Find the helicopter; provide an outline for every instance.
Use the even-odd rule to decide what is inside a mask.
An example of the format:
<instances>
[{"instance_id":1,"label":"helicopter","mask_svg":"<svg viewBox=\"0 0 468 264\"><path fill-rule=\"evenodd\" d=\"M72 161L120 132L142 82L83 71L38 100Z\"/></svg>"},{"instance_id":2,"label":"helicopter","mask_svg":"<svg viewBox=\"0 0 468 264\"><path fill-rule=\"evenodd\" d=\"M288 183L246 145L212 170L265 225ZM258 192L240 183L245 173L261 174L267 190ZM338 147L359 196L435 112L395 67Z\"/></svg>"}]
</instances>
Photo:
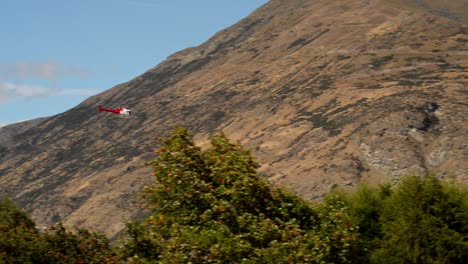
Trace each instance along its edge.
<instances>
[{"instance_id":1,"label":"helicopter","mask_svg":"<svg viewBox=\"0 0 468 264\"><path fill-rule=\"evenodd\" d=\"M120 115L122 117L129 118L134 116L134 114L132 110L121 107L117 109L110 109L104 108L99 104L98 106L99 112L109 112Z\"/></svg>"}]
</instances>

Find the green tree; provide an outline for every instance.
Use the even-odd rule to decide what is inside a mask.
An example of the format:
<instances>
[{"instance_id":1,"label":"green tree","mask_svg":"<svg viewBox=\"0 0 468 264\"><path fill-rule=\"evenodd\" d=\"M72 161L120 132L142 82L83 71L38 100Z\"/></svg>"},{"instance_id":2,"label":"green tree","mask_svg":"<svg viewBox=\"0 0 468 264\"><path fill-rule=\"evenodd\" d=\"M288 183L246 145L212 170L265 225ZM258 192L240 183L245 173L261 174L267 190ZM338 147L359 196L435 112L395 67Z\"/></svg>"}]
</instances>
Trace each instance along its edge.
<instances>
[{"instance_id":1,"label":"green tree","mask_svg":"<svg viewBox=\"0 0 468 264\"><path fill-rule=\"evenodd\" d=\"M467 194L466 189L458 188L452 185L448 185L433 177L418 177L413 176L404 178L387 201L381 217L382 227L384 234L379 247L373 254L372 259L375 263L468 263L468 217Z\"/></svg>"},{"instance_id":2,"label":"green tree","mask_svg":"<svg viewBox=\"0 0 468 264\"><path fill-rule=\"evenodd\" d=\"M0 226L11 228L15 228L21 226L32 229L36 227L34 223L25 212L20 209L14 202L5 197L0 199Z\"/></svg>"},{"instance_id":3,"label":"green tree","mask_svg":"<svg viewBox=\"0 0 468 264\"><path fill-rule=\"evenodd\" d=\"M386 199L390 197L392 193L391 185L382 185L376 188L364 183L359 185L357 189L352 191L348 191L336 189L332 191L325 196L325 206L335 204L339 202L343 203L348 209L350 221L357 227L361 238L353 245L353 251L352 258L355 263L369 263L371 251L378 247L383 236L381 216L385 206Z\"/></svg>"},{"instance_id":4,"label":"green tree","mask_svg":"<svg viewBox=\"0 0 468 264\"><path fill-rule=\"evenodd\" d=\"M152 163L156 180L153 186L144 189L144 196L148 204L154 211L145 221L129 223L128 232L131 238L126 244L124 255L133 261L167 263L348 263L353 242L357 239L357 234L349 220L344 206L340 205L315 210L310 204L291 192L273 187L266 179L258 177L256 171L257 165L251 155L238 144L231 144L224 135L214 136L211 141L212 148L204 151L194 145L193 138L190 132L183 128L177 128L170 137L164 140L158 156Z\"/></svg>"},{"instance_id":5,"label":"green tree","mask_svg":"<svg viewBox=\"0 0 468 264\"><path fill-rule=\"evenodd\" d=\"M105 237L89 231L85 229L80 229L75 232L68 232L60 223L48 230L40 231L37 230L33 221L20 209L10 200L5 198L0 201L0 263L19 263L17 264L31 263L117 263L117 258L108 241Z\"/></svg>"}]
</instances>

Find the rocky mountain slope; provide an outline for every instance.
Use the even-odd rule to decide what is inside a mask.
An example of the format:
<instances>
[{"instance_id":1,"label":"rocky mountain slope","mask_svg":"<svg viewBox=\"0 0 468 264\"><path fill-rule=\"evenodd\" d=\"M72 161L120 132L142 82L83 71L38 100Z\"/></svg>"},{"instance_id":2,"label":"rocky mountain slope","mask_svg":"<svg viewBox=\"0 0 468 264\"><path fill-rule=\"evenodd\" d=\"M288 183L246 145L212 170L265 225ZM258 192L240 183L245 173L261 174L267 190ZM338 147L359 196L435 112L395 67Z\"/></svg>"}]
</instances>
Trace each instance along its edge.
<instances>
[{"instance_id":1,"label":"rocky mountain slope","mask_svg":"<svg viewBox=\"0 0 468 264\"><path fill-rule=\"evenodd\" d=\"M401 175L430 173L468 183L467 135L468 127L467 68L468 64L467 0L415 0L352 0L346 1L272 0L246 18L217 34L200 46L180 51L152 69L129 81L88 99L69 111L52 117L0 128L0 195L6 195L16 200L43 226L60 220L71 226L90 226L112 237L123 229L124 220L135 215L139 189L151 182L151 170L142 164L153 157L157 135L166 135L177 125L186 126L194 132L200 145L206 146L209 135L222 131L232 140L238 140L253 152L261 165L259 171L274 182L287 186L309 199L319 198L333 187L353 187L361 181L376 183L397 180ZM118 107L124 104L138 113L131 119L122 119L110 114L96 114L98 102L108 107Z\"/></svg>"}]
</instances>

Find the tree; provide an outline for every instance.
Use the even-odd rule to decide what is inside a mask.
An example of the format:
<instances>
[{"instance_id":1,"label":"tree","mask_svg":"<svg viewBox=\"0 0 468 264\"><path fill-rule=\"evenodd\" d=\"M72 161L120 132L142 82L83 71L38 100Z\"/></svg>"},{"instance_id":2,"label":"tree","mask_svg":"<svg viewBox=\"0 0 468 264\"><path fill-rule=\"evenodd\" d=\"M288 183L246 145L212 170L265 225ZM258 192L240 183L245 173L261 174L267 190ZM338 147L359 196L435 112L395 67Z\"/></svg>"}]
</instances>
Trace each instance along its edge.
<instances>
[{"instance_id":1,"label":"tree","mask_svg":"<svg viewBox=\"0 0 468 264\"><path fill-rule=\"evenodd\" d=\"M5 197L0 199L0 226L11 228L15 228L21 226L31 229L36 228L34 223L25 212L24 212L12 201Z\"/></svg>"},{"instance_id":2,"label":"tree","mask_svg":"<svg viewBox=\"0 0 468 264\"><path fill-rule=\"evenodd\" d=\"M72 263L117 263L117 258L115 253L111 248L107 239L103 236L89 231L85 229L78 229L75 233L67 231L60 223L48 230L40 231L37 230L33 221L20 209L10 200L5 198L0 201L0 263Z\"/></svg>"},{"instance_id":3,"label":"tree","mask_svg":"<svg viewBox=\"0 0 468 264\"><path fill-rule=\"evenodd\" d=\"M385 206L385 201L391 196L392 192L391 186L387 184L376 188L363 183L358 186L356 190L348 191L336 189L327 194L324 201L325 206L335 204L339 201L347 207L350 220L358 229L360 238L353 247L353 251L352 258L355 263L369 263L372 251L378 247L383 236L381 216Z\"/></svg>"},{"instance_id":4,"label":"tree","mask_svg":"<svg viewBox=\"0 0 468 264\"><path fill-rule=\"evenodd\" d=\"M272 186L266 179L258 177L256 171L257 165L252 156L238 144L231 144L224 135L214 136L211 141L212 148L204 151L194 145L193 137L190 132L183 128L176 128L170 138L163 140L158 156L152 163L156 180L153 186L144 189L144 196L153 213L144 221L128 223L128 232L131 238L125 245L125 256L134 261L166 263L277 263L345 263L350 261L348 257L352 243L357 239L357 233L347 218L345 206L334 206L321 210L315 209L307 202L291 192Z\"/></svg>"},{"instance_id":5,"label":"tree","mask_svg":"<svg viewBox=\"0 0 468 264\"><path fill-rule=\"evenodd\" d=\"M468 197L466 189L457 188L452 185L445 184L433 176L425 177L412 176L404 178L387 201L381 217L382 227L384 234L379 247L373 254L372 259L375 263L468 263L468 207L466 202Z\"/></svg>"}]
</instances>

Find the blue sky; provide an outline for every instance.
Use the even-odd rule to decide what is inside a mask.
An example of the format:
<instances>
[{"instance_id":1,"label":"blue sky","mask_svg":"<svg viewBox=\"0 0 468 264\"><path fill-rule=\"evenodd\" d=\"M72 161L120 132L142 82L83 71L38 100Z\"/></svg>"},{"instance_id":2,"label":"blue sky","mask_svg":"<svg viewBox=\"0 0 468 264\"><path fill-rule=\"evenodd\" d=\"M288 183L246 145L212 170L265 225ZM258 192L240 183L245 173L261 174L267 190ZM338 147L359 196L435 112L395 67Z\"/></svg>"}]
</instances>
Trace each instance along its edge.
<instances>
[{"instance_id":1,"label":"blue sky","mask_svg":"<svg viewBox=\"0 0 468 264\"><path fill-rule=\"evenodd\" d=\"M160 63L170 55L182 49L199 45L217 32L237 22L268 1L266 0L79 0L2 0L0 10L0 30L2 37L0 44L0 126L26 120L53 115L66 111L89 97L135 77Z\"/></svg>"}]
</instances>

